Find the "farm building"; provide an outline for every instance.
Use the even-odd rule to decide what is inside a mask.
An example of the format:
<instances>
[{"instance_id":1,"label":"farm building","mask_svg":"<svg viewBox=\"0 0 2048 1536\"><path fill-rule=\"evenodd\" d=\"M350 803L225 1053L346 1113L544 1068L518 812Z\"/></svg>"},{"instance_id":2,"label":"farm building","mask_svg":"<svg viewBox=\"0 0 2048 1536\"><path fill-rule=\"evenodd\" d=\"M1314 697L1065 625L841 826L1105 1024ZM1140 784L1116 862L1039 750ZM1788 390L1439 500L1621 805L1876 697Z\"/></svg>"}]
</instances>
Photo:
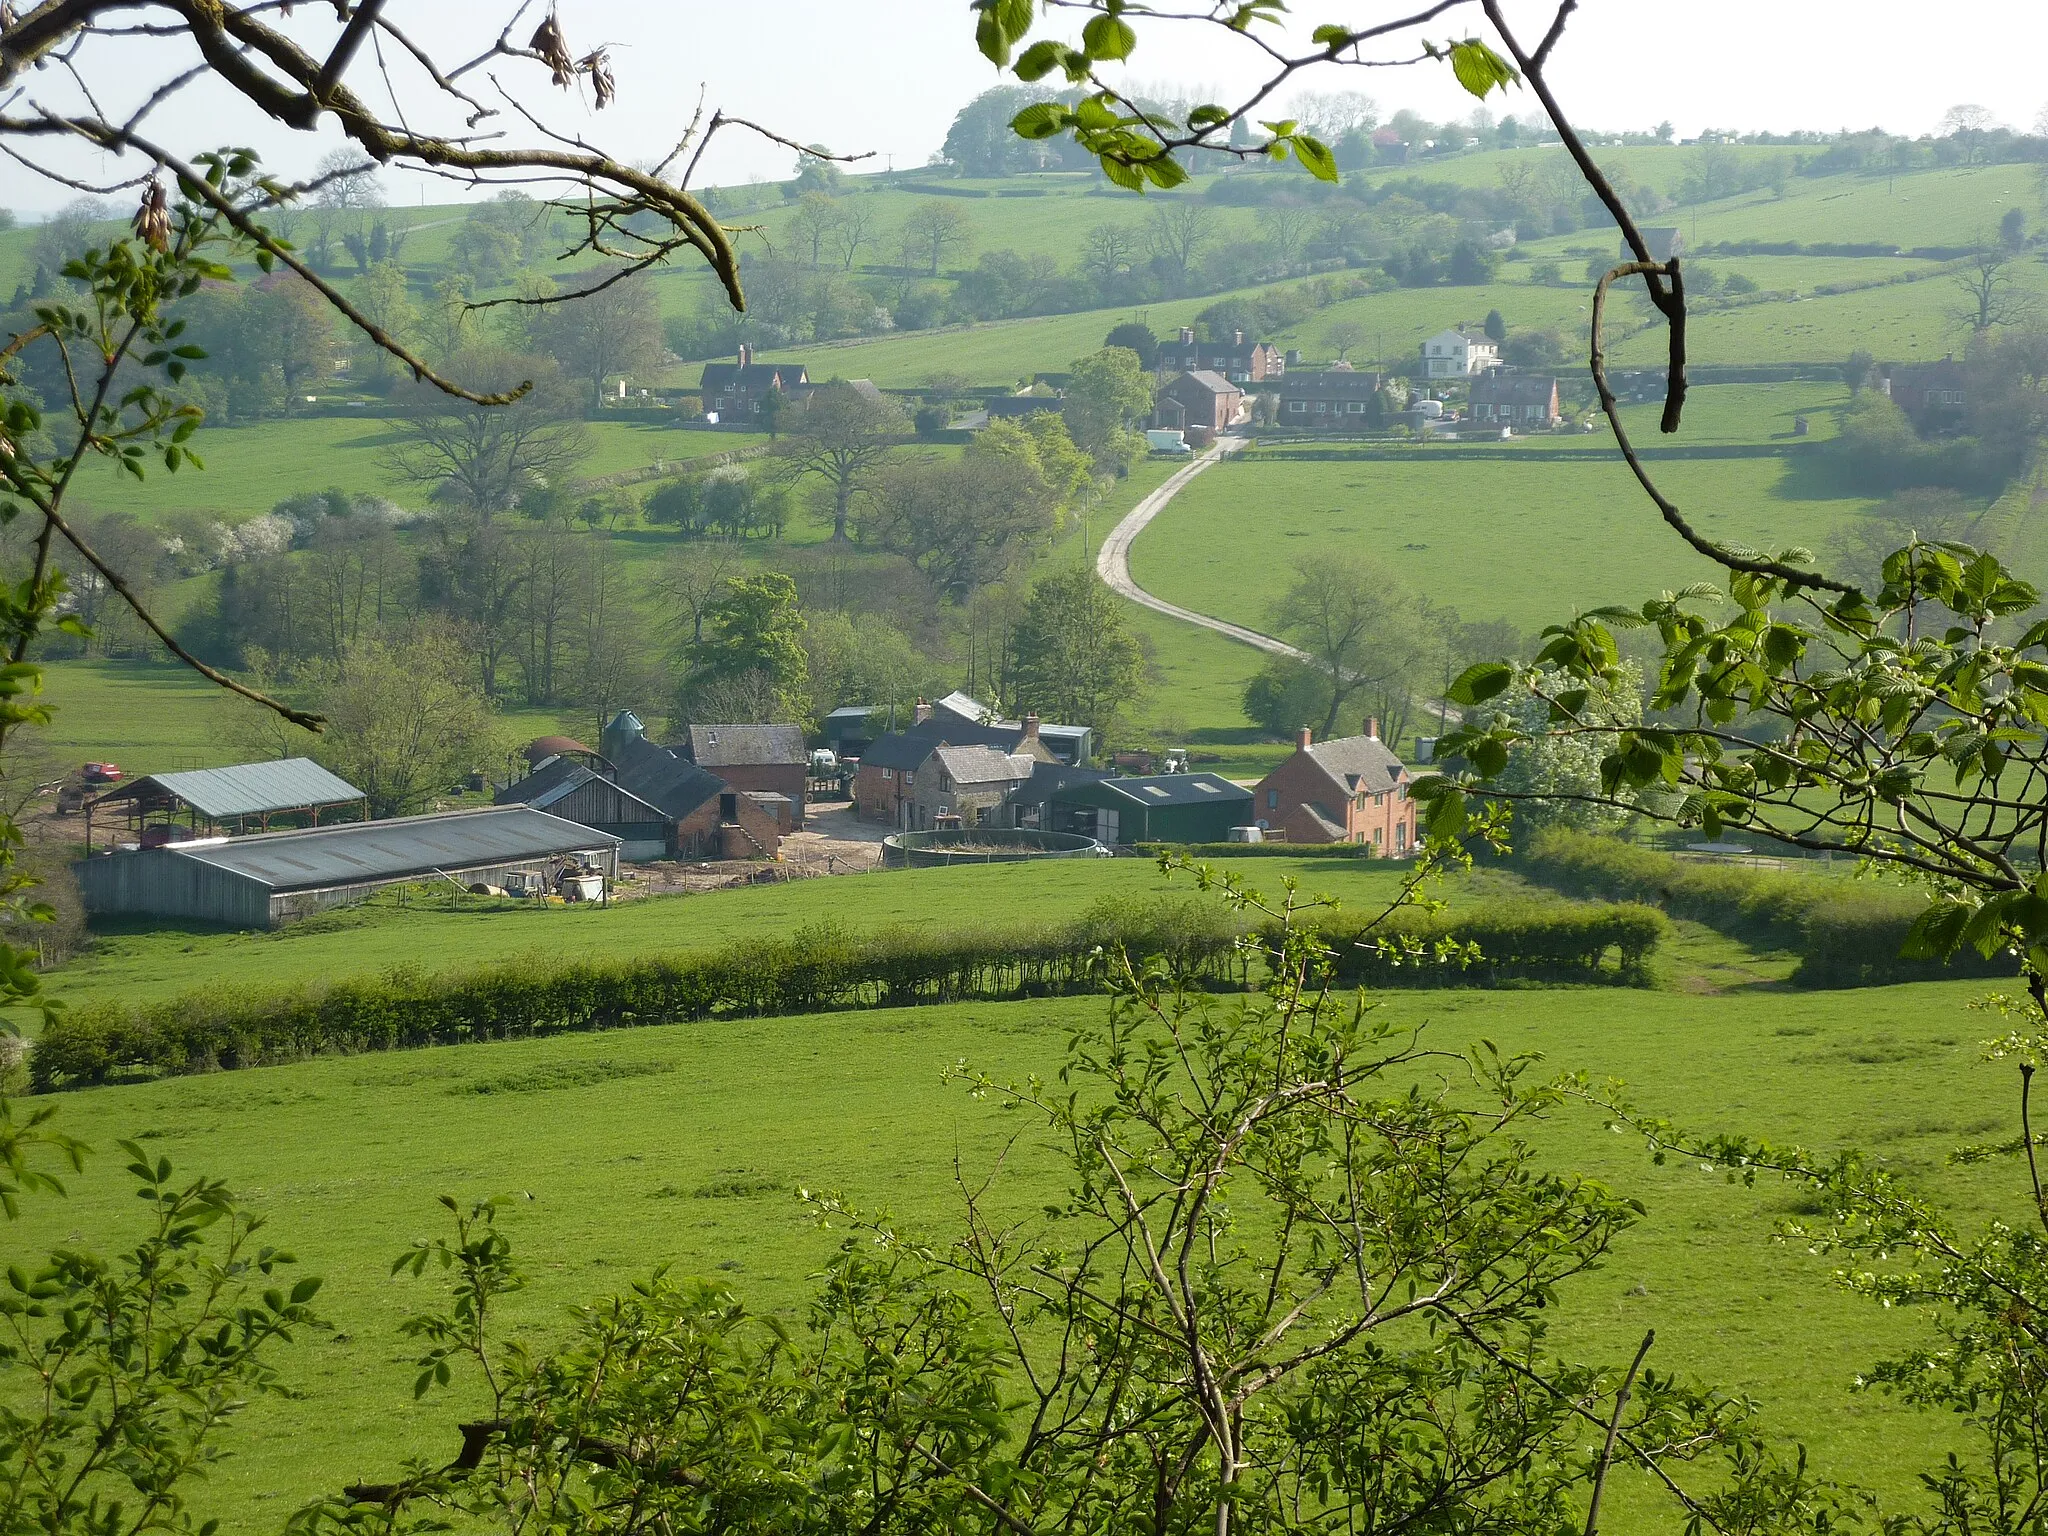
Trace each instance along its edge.
<instances>
[{"instance_id":1,"label":"farm building","mask_svg":"<svg viewBox=\"0 0 2048 1536\"><path fill-rule=\"evenodd\" d=\"M1205 843L1226 841L1229 829L1251 823L1252 797L1249 790L1209 772L1125 778L1109 778L1069 784L1051 792L1047 802L1053 830L1086 834L1105 844L1146 842Z\"/></svg>"},{"instance_id":2,"label":"farm building","mask_svg":"<svg viewBox=\"0 0 2048 1536\"><path fill-rule=\"evenodd\" d=\"M86 908L94 914L132 914L249 928L273 928L329 907L352 904L387 886L423 880L500 885L514 873L532 873L548 880L567 867L597 867L609 882L616 877L620 839L526 806L506 806L186 843L89 857L75 866Z\"/></svg>"},{"instance_id":3,"label":"farm building","mask_svg":"<svg viewBox=\"0 0 2048 1536\"><path fill-rule=\"evenodd\" d=\"M105 807L120 807L133 837L147 845L175 840L181 817L190 835L213 834L224 828L240 833L252 822L266 831L273 816L305 814L316 827L322 812L348 806L358 812L354 819L367 820L368 808L364 792L307 758L293 758L210 769L148 775L104 793L86 804L86 850L91 852L95 814Z\"/></svg>"},{"instance_id":4,"label":"farm building","mask_svg":"<svg viewBox=\"0 0 2048 1536\"><path fill-rule=\"evenodd\" d=\"M784 796L793 806L793 830L802 828L809 757L801 727L790 724L693 724L683 727L682 736L669 750L719 777L734 790Z\"/></svg>"},{"instance_id":5,"label":"farm building","mask_svg":"<svg viewBox=\"0 0 2048 1536\"><path fill-rule=\"evenodd\" d=\"M633 796L658 810L666 821L666 851L670 856L692 858L777 858L782 837L794 830L796 807L787 797L771 791L745 792L682 756L676 748L664 748L628 731L611 738L617 756L610 759L617 783Z\"/></svg>"},{"instance_id":6,"label":"farm building","mask_svg":"<svg viewBox=\"0 0 2048 1536\"><path fill-rule=\"evenodd\" d=\"M494 796L497 805L522 804L621 838L620 858L627 861L658 859L668 854L670 821L661 808L646 801L585 764L563 755L541 760L529 776L505 787Z\"/></svg>"}]
</instances>

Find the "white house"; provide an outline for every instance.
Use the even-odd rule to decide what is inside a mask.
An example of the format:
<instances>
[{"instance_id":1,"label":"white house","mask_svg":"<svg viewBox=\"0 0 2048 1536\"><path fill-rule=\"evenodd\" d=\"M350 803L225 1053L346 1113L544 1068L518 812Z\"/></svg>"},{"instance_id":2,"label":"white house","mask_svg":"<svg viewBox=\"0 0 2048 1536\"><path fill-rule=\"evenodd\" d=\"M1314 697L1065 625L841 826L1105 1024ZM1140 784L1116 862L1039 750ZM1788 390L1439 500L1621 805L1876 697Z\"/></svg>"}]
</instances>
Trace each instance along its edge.
<instances>
[{"instance_id":1,"label":"white house","mask_svg":"<svg viewBox=\"0 0 2048 1536\"><path fill-rule=\"evenodd\" d=\"M1479 374L1502 365L1498 345L1483 334L1471 334L1459 328L1443 331L1425 341L1421 347L1425 378L1430 379L1457 379Z\"/></svg>"}]
</instances>

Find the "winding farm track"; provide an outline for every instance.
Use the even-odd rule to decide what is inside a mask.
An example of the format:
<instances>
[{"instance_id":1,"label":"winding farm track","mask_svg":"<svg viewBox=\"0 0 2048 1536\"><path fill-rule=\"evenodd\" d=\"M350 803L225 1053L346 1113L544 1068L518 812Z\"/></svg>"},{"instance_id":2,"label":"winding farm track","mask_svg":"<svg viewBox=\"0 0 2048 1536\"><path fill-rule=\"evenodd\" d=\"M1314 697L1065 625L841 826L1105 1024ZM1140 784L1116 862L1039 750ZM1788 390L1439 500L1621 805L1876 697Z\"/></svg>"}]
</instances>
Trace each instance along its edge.
<instances>
[{"instance_id":1,"label":"winding farm track","mask_svg":"<svg viewBox=\"0 0 2048 1536\"><path fill-rule=\"evenodd\" d=\"M1224 456L1246 447L1246 439L1225 435L1214 446L1183 466L1128 513L1108 534L1097 556L1096 569L1101 580L1120 595L1161 614L1211 631L1266 652L1308 659L1298 649L1275 637L1164 601L1139 586L1129 572L1129 550L1136 538L1188 483Z\"/></svg>"}]
</instances>

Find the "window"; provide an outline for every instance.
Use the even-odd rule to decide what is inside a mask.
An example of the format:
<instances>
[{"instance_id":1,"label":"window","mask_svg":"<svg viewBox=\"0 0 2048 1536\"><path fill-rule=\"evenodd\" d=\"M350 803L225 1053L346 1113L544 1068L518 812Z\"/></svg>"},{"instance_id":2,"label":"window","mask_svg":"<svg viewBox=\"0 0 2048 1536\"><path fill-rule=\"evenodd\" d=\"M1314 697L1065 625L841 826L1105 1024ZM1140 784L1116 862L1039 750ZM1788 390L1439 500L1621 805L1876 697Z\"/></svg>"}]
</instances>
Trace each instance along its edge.
<instances>
[{"instance_id":1,"label":"window","mask_svg":"<svg viewBox=\"0 0 2048 1536\"><path fill-rule=\"evenodd\" d=\"M1307 401L1299 399L1287 401L1287 408L1290 413L1300 414L1307 412Z\"/></svg>"},{"instance_id":2,"label":"window","mask_svg":"<svg viewBox=\"0 0 2048 1536\"><path fill-rule=\"evenodd\" d=\"M1345 410L1350 414L1363 414L1365 410L1365 403L1361 401L1346 402Z\"/></svg>"},{"instance_id":3,"label":"window","mask_svg":"<svg viewBox=\"0 0 2048 1536\"><path fill-rule=\"evenodd\" d=\"M1384 805L1384 792L1379 793L1375 793L1373 797L1373 802L1376 807Z\"/></svg>"},{"instance_id":4,"label":"window","mask_svg":"<svg viewBox=\"0 0 2048 1536\"><path fill-rule=\"evenodd\" d=\"M1329 402L1325 401L1316 401L1315 406L1316 414L1328 414Z\"/></svg>"},{"instance_id":5,"label":"window","mask_svg":"<svg viewBox=\"0 0 2048 1536\"><path fill-rule=\"evenodd\" d=\"M1205 782L1199 782L1193 787L1200 792L1207 793L1214 795L1222 793L1215 784Z\"/></svg>"},{"instance_id":6,"label":"window","mask_svg":"<svg viewBox=\"0 0 2048 1536\"><path fill-rule=\"evenodd\" d=\"M1267 808L1270 810L1277 809L1279 804L1279 796L1277 790L1268 790L1266 798L1267 800Z\"/></svg>"},{"instance_id":7,"label":"window","mask_svg":"<svg viewBox=\"0 0 2048 1536\"><path fill-rule=\"evenodd\" d=\"M881 779L886 782L892 781L894 776L893 770L886 768L880 769Z\"/></svg>"}]
</instances>

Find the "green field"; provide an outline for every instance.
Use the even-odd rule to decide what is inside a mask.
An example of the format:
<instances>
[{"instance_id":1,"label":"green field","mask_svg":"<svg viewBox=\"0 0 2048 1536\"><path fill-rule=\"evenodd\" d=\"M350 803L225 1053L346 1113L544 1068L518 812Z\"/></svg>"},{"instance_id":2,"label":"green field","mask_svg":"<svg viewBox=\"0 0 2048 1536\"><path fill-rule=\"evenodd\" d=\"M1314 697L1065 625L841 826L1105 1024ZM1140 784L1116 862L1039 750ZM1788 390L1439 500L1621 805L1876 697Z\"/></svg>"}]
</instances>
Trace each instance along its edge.
<instances>
[{"instance_id":1,"label":"green field","mask_svg":"<svg viewBox=\"0 0 2048 1536\"><path fill-rule=\"evenodd\" d=\"M1716 570L1670 535L1620 462L1546 462L1534 453L1491 460L1307 462L1267 459L1223 464L1196 479L1138 539L1132 550L1132 574L1148 591L1181 605L1255 627L1265 626L1297 563L1337 549L1374 559L1433 602L1455 606L1467 620L1504 618L1529 631L1602 603L1638 603L1658 591L1713 577ZM1661 461L1654 466L1659 482L1704 533L1718 539L1772 547L1793 543L1819 548L1866 503L1855 498L1801 499L1793 495L1791 466L1768 459Z\"/></svg>"},{"instance_id":2,"label":"green field","mask_svg":"<svg viewBox=\"0 0 2048 1536\"><path fill-rule=\"evenodd\" d=\"M66 1095L61 1124L103 1150L66 1201L38 1200L12 1235L17 1252L62 1239L114 1242L136 1206L106 1149L116 1135L135 1135L186 1171L225 1177L273 1218L272 1236L328 1281L319 1303L337 1331L313 1335L283 1360L295 1399L259 1401L233 1432L236 1451L201 1498L234 1532L272 1530L302 1497L395 1467L406 1454L444 1458L472 1394L411 1402L411 1349L396 1333L401 1318L430 1301L429 1284L389 1278L389 1257L437 1227L436 1194L510 1196L507 1223L531 1281L506 1312L520 1330L543 1337L560 1326L561 1306L619 1288L657 1262L723 1278L757 1306L791 1308L836 1238L811 1226L788 1190L829 1188L943 1236L954 1216L949 1167L986 1168L1013 1121L941 1084L940 1070L962 1058L1010 1074L1052 1069L1070 1027L1100 1016L1101 1002L1082 999L695 1025L335 1060ZM1627 1078L1641 1100L1703 1125L1866 1145L1980 1213L2018 1208L2024 1176L2007 1165L1959 1171L1940 1161L1949 1142L2008 1129L2010 1083L1976 1060L1966 984L1799 996L1752 983L1715 996L1580 990L1392 994L1386 1006L1449 1046L1485 1035L1506 1050L1541 1050L1550 1065ZM1905 1491L1914 1460L1928 1460L1947 1428L1848 1389L1851 1375L1919 1331L1919 1319L1871 1310L1828 1289L1825 1263L1767 1241L1771 1222L1790 1207L1781 1188L1733 1189L1686 1168L1653 1169L1632 1143L1569 1114L1536 1135L1547 1156L1611 1180L1650 1206L1607 1269L1574 1286L1554 1325L1560 1342L1619 1358L1653 1325L1661 1367L1697 1370L1760 1399L1775 1424L1811 1445L1820 1470ZM1029 1135L1013 1158L1003 1197L1026 1205L1054 1188L1048 1157ZM1007 887L1013 871L961 871Z\"/></svg>"}]
</instances>

